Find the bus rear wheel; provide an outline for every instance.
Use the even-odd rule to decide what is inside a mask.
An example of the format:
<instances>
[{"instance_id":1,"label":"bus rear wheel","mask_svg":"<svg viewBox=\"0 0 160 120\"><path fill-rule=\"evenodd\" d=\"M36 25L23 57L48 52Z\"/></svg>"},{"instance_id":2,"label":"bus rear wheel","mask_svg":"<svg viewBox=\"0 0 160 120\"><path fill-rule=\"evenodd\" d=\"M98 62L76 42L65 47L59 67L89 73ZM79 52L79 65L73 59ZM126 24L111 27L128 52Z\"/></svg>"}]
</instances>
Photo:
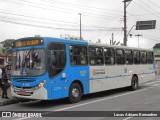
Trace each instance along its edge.
<instances>
[{"instance_id":1,"label":"bus rear wheel","mask_svg":"<svg viewBox=\"0 0 160 120\"><path fill-rule=\"evenodd\" d=\"M69 102L72 103L76 103L80 101L81 99L82 93L82 89L78 83L74 83L70 86L69 93Z\"/></svg>"},{"instance_id":2,"label":"bus rear wheel","mask_svg":"<svg viewBox=\"0 0 160 120\"><path fill-rule=\"evenodd\" d=\"M133 91L137 89L138 89L138 78L135 76L132 77L131 86L131 90L133 90Z\"/></svg>"}]
</instances>

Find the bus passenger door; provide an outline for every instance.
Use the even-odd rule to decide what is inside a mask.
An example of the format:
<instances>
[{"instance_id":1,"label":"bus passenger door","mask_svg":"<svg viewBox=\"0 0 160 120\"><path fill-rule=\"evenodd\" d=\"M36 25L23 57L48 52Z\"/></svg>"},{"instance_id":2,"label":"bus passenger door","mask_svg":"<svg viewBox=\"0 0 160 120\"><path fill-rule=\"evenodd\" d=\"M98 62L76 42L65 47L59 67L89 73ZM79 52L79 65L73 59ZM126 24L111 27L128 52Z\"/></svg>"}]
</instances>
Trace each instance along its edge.
<instances>
[{"instance_id":1,"label":"bus passenger door","mask_svg":"<svg viewBox=\"0 0 160 120\"><path fill-rule=\"evenodd\" d=\"M62 83L62 79L61 81L62 76L61 74L65 67L66 63L66 48L65 44L52 42L50 44L49 42L48 49L48 54L47 59L48 57L47 61L48 65L48 74L51 81L49 82L51 82L50 87L51 89L50 94L52 94L48 96L51 96L51 99L55 99L62 98L62 90L63 92Z\"/></svg>"}]
</instances>

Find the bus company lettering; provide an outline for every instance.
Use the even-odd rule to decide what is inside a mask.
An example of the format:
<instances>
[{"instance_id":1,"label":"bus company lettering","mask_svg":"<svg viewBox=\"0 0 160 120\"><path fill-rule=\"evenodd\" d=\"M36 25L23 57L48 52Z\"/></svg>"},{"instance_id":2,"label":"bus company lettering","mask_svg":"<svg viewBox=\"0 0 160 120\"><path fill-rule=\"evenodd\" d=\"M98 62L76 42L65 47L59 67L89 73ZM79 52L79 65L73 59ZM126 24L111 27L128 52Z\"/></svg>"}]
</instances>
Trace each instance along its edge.
<instances>
[{"instance_id":1,"label":"bus company lettering","mask_svg":"<svg viewBox=\"0 0 160 120\"><path fill-rule=\"evenodd\" d=\"M15 46L18 47L30 46L39 45L40 44L39 40L29 40L27 41L20 41L16 42Z\"/></svg>"},{"instance_id":2,"label":"bus company lettering","mask_svg":"<svg viewBox=\"0 0 160 120\"><path fill-rule=\"evenodd\" d=\"M105 74L105 69L93 69L92 74L95 75Z\"/></svg>"},{"instance_id":3,"label":"bus company lettering","mask_svg":"<svg viewBox=\"0 0 160 120\"><path fill-rule=\"evenodd\" d=\"M22 42L18 41L20 42L16 42L16 47L26 46L26 42Z\"/></svg>"},{"instance_id":4,"label":"bus company lettering","mask_svg":"<svg viewBox=\"0 0 160 120\"><path fill-rule=\"evenodd\" d=\"M82 70L81 72L80 70L80 75L83 76L85 76L87 72L86 70Z\"/></svg>"}]
</instances>

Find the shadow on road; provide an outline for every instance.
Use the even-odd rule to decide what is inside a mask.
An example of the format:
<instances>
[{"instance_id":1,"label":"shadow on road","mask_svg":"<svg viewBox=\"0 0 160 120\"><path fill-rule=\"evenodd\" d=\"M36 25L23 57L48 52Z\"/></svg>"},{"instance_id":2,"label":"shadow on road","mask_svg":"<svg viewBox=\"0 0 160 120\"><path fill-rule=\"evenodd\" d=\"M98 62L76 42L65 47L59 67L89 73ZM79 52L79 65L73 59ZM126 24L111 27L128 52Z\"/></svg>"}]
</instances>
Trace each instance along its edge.
<instances>
[{"instance_id":1,"label":"shadow on road","mask_svg":"<svg viewBox=\"0 0 160 120\"><path fill-rule=\"evenodd\" d=\"M68 105L69 103L66 97L65 99L51 100L46 100L40 101L42 100L34 101L26 102L19 105L24 106L31 109L34 108L39 108L39 109L43 108L44 111L44 108L49 108L55 106L55 107L58 106L58 107L61 106ZM115 95L117 95L125 93L132 92L127 86L126 88L122 88L111 90L100 92L90 94L82 96L82 98L80 102L80 103L87 102L91 100L93 100L105 97L109 97ZM138 90L146 88L148 86L140 86ZM77 102L76 104L78 104Z\"/></svg>"}]
</instances>

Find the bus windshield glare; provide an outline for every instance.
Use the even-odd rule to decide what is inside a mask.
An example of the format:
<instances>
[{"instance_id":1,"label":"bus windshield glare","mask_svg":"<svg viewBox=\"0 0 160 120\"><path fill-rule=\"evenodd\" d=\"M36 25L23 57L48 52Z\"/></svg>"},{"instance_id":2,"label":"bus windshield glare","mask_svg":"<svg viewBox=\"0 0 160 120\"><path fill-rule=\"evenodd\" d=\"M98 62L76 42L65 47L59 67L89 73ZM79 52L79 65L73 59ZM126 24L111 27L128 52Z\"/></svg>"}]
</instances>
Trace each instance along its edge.
<instances>
[{"instance_id":1,"label":"bus windshield glare","mask_svg":"<svg viewBox=\"0 0 160 120\"><path fill-rule=\"evenodd\" d=\"M12 75L15 76L34 76L41 75L45 73L45 50L43 49L30 49L32 50L18 51L13 52L13 56L12 69Z\"/></svg>"}]
</instances>

